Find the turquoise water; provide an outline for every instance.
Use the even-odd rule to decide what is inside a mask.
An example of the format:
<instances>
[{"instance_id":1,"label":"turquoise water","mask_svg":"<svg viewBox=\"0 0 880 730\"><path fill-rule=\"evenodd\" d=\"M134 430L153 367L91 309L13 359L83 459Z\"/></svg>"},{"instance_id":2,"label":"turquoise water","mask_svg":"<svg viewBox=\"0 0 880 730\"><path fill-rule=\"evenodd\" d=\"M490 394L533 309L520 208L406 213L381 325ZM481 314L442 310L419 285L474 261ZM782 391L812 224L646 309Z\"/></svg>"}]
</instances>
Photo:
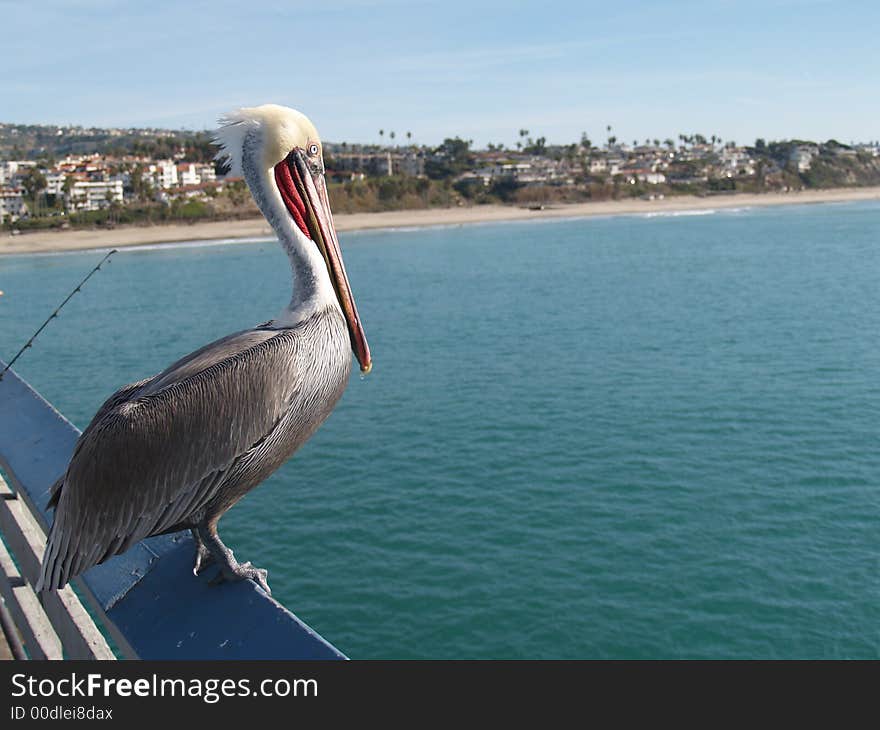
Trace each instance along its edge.
<instances>
[{"instance_id":1,"label":"turquoise water","mask_svg":"<svg viewBox=\"0 0 880 730\"><path fill-rule=\"evenodd\" d=\"M371 376L354 378L335 414L296 457L223 518L220 532L240 557L267 568L275 596L353 658L455 658L879 657L880 653L880 449L880 204L868 203L734 211L700 216L630 217L342 235L346 261L376 363ZM273 317L288 298L287 262L275 243L122 252L77 295L19 362L18 371L81 428L115 387L158 371L175 358L214 338ZM102 254L94 253L0 258L0 352L8 359Z\"/></svg>"}]
</instances>

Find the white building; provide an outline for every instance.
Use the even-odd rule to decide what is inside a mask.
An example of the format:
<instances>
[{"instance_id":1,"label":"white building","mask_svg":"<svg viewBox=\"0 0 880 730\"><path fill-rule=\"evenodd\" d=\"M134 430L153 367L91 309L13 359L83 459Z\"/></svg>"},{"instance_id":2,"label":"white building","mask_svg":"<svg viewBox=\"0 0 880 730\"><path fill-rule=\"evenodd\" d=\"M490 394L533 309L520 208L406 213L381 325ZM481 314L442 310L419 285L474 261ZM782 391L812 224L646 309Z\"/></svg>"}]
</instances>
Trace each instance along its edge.
<instances>
[{"instance_id":1,"label":"white building","mask_svg":"<svg viewBox=\"0 0 880 730\"><path fill-rule=\"evenodd\" d=\"M70 207L76 210L97 210L108 207L113 202L123 203L123 183L121 179L109 180L111 181L93 182L78 181L74 183L70 195Z\"/></svg>"},{"instance_id":2,"label":"white building","mask_svg":"<svg viewBox=\"0 0 880 730\"><path fill-rule=\"evenodd\" d=\"M182 163L177 166L178 183L182 186L187 186L198 185L201 181L200 177L197 171L195 163Z\"/></svg>"},{"instance_id":3,"label":"white building","mask_svg":"<svg viewBox=\"0 0 880 730\"><path fill-rule=\"evenodd\" d=\"M720 157L722 170L728 178L740 174L753 175L755 171L754 165L754 161L743 148L731 147L726 147L720 152Z\"/></svg>"},{"instance_id":4,"label":"white building","mask_svg":"<svg viewBox=\"0 0 880 730\"><path fill-rule=\"evenodd\" d=\"M12 185L17 177L23 174L27 168L31 168L36 167L36 162L32 161L2 161L0 164L0 186L5 185Z\"/></svg>"},{"instance_id":5,"label":"white building","mask_svg":"<svg viewBox=\"0 0 880 730\"><path fill-rule=\"evenodd\" d=\"M814 157L818 155L818 148L811 145L800 145L792 149L789 157L789 161L795 164L798 172L803 172L809 170Z\"/></svg>"},{"instance_id":6,"label":"white building","mask_svg":"<svg viewBox=\"0 0 880 730\"><path fill-rule=\"evenodd\" d=\"M666 178L663 173L654 171L641 171L637 173L637 175L639 181L649 184L662 184L666 182Z\"/></svg>"},{"instance_id":7,"label":"white building","mask_svg":"<svg viewBox=\"0 0 880 730\"><path fill-rule=\"evenodd\" d=\"M195 166L198 175L201 183L208 183L216 181L216 174L214 166L211 164L201 164Z\"/></svg>"},{"instance_id":8,"label":"white building","mask_svg":"<svg viewBox=\"0 0 880 730\"><path fill-rule=\"evenodd\" d=\"M58 196L63 195L64 191L63 188L67 175L63 173L48 173L45 175L47 183L46 189L45 191L47 195L53 195Z\"/></svg>"},{"instance_id":9,"label":"white building","mask_svg":"<svg viewBox=\"0 0 880 730\"><path fill-rule=\"evenodd\" d=\"M178 171L177 164L172 160L165 160L149 165L147 172L153 178L154 186L163 189L175 187L179 184Z\"/></svg>"},{"instance_id":10,"label":"white building","mask_svg":"<svg viewBox=\"0 0 880 730\"><path fill-rule=\"evenodd\" d=\"M0 223L9 220L14 221L27 214L27 207L24 201L22 190L15 188L0 188Z\"/></svg>"}]
</instances>

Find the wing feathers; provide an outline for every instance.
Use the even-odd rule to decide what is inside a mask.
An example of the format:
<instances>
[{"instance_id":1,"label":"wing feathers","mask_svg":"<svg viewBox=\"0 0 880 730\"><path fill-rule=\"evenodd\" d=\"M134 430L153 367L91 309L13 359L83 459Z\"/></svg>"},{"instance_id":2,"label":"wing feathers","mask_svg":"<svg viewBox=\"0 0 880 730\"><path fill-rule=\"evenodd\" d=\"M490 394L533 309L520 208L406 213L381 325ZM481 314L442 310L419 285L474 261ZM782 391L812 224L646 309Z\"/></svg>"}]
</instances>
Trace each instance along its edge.
<instances>
[{"instance_id":1,"label":"wing feathers","mask_svg":"<svg viewBox=\"0 0 880 730\"><path fill-rule=\"evenodd\" d=\"M61 488L52 497L57 507L37 590L61 587L72 577L145 537L170 529L203 507L214 497L231 465L274 430L301 384L301 378L291 372L299 340L293 331L256 331L235 334L193 353L153 379L127 386L107 400L79 440Z\"/></svg>"}]
</instances>

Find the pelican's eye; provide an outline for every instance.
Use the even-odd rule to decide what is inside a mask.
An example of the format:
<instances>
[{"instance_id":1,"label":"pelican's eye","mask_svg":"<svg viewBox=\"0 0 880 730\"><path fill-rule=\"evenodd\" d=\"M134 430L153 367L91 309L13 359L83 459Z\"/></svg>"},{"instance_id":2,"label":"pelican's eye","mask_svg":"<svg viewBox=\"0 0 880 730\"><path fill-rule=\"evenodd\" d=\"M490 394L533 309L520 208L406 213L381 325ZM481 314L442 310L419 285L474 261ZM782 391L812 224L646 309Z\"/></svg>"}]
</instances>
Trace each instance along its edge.
<instances>
[{"instance_id":1,"label":"pelican's eye","mask_svg":"<svg viewBox=\"0 0 880 730\"><path fill-rule=\"evenodd\" d=\"M308 147L308 154L311 156L316 156L318 153L319 149L317 145L315 144L310 144Z\"/></svg>"}]
</instances>

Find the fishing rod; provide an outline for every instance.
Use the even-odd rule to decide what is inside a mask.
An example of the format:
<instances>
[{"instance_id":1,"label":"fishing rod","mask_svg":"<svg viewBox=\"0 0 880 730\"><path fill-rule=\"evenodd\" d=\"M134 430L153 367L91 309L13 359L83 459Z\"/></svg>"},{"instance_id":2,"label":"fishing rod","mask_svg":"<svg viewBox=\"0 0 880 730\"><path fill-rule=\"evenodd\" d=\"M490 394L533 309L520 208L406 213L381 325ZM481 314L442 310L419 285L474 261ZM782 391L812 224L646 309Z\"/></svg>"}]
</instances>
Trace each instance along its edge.
<instances>
[{"instance_id":1,"label":"fishing rod","mask_svg":"<svg viewBox=\"0 0 880 730\"><path fill-rule=\"evenodd\" d=\"M87 275L68 295L63 301L42 324L0 373L0 380L22 354L26 349L30 348L36 338L49 323L52 319L56 318L61 310L67 303L97 271L99 271L104 263L108 261L113 254L117 253L117 249L111 249Z\"/></svg>"}]
</instances>

